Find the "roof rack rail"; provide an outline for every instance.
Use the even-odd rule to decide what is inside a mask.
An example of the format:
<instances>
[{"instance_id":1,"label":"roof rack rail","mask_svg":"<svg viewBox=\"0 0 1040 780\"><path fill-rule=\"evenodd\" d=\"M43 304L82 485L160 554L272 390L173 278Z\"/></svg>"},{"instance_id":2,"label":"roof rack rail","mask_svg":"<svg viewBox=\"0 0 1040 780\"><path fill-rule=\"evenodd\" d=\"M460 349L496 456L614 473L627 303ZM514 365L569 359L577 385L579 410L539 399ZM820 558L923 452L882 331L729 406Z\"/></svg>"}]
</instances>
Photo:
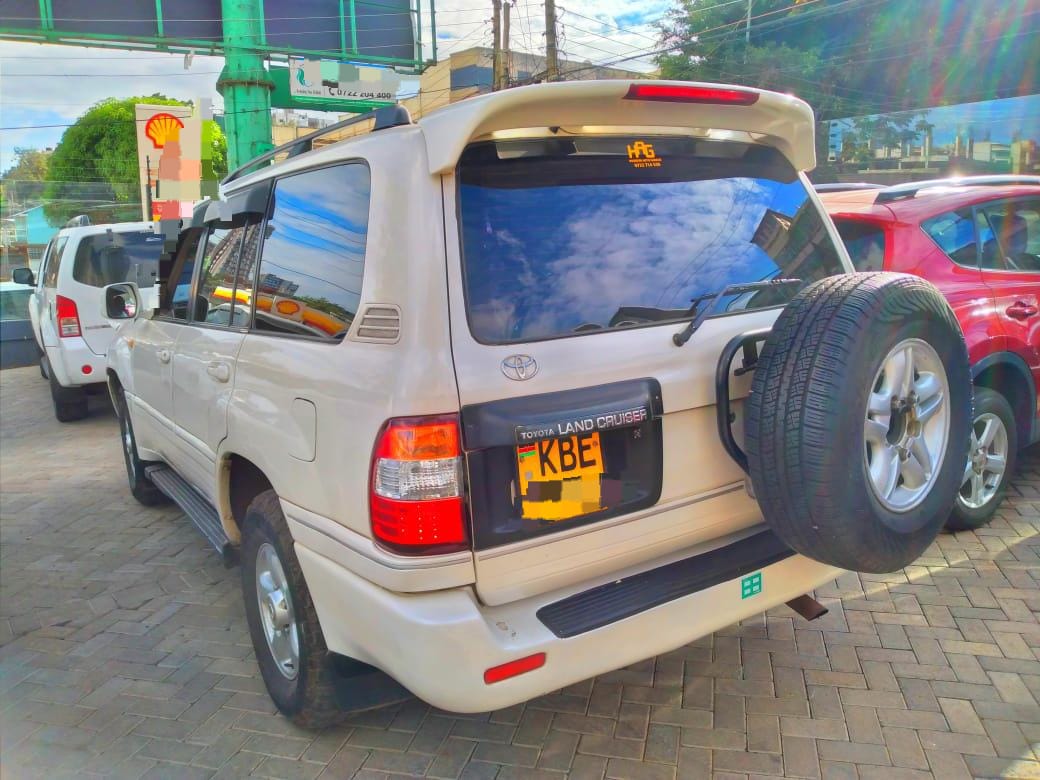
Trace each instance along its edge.
<instances>
[{"instance_id":1,"label":"roof rack rail","mask_svg":"<svg viewBox=\"0 0 1040 780\"><path fill-rule=\"evenodd\" d=\"M412 124L411 116L406 108L400 104L378 108L366 113L341 121L320 129L301 138L290 141L251 159L231 172L221 181L221 185L226 185L246 174L261 163L271 160L276 156L287 151L289 158L312 150L314 141L321 137L355 124L374 119L373 132L399 126Z\"/></svg>"},{"instance_id":2,"label":"roof rack rail","mask_svg":"<svg viewBox=\"0 0 1040 780\"><path fill-rule=\"evenodd\" d=\"M882 203L915 197L919 191L938 187L978 186L1036 185L1040 185L1040 176L1013 174L998 174L996 175L981 175L917 181L888 187L878 193L875 202Z\"/></svg>"}]
</instances>

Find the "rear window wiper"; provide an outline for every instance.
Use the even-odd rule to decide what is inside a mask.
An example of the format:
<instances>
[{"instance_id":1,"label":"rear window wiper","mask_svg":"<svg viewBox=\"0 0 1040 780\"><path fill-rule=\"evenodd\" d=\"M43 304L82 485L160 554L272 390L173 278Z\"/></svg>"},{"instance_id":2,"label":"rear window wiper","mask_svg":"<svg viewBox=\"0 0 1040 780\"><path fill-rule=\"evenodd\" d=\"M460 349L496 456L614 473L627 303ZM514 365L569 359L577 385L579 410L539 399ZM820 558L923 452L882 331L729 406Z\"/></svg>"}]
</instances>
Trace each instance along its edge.
<instances>
[{"instance_id":1,"label":"rear window wiper","mask_svg":"<svg viewBox=\"0 0 1040 780\"><path fill-rule=\"evenodd\" d=\"M714 313L720 301L728 296L739 295L763 289L775 288L802 284L802 280L794 278L782 278L749 283L728 285L716 293L708 293L693 299L688 313L693 317L683 330L672 336L673 343L679 347L685 345L707 317Z\"/></svg>"}]
</instances>

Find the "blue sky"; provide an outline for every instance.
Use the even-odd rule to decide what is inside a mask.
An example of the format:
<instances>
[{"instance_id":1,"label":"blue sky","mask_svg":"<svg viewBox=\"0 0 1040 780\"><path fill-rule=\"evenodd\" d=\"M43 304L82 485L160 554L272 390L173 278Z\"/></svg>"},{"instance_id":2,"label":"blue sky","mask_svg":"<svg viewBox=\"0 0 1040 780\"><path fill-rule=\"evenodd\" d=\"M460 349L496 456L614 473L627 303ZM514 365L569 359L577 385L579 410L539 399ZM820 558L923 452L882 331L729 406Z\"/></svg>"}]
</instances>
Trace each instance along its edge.
<instances>
[{"instance_id":1,"label":"blue sky","mask_svg":"<svg viewBox=\"0 0 1040 780\"><path fill-rule=\"evenodd\" d=\"M14 147L47 148L57 144L65 127L44 127L71 124L86 108L105 98L161 93L179 99L209 97L218 113L223 102L214 85L223 60L196 55L187 69L182 55L0 42L0 128L13 128L0 130L0 171L12 164ZM652 59L645 54L657 48L657 33L653 25L670 6L665 0L652 0L638 4L638 11L626 0L569 0L559 11L559 43L563 57L582 61L605 62L635 55L640 58L623 63L623 67L644 71L653 69ZM467 0L441 0L437 5L438 55L491 44L490 3ZM513 10L511 44L516 51L544 52L544 9L540 0L519 0ZM431 41L428 13L424 17L424 41ZM414 82L404 82L402 93L414 92Z\"/></svg>"}]
</instances>

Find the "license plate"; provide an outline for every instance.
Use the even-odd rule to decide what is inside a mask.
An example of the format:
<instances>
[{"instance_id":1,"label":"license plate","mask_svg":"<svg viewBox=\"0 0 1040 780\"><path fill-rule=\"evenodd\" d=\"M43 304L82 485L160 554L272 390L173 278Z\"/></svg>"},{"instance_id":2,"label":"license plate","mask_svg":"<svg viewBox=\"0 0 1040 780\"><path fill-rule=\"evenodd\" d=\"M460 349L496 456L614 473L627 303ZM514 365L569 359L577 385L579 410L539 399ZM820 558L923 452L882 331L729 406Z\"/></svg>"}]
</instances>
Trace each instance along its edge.
<instances>
[{"instance_id":1,"label":"license plate","mask_svg":"<svg viewBox=\"0 0 1040 780\"><path fill-rule=\"evenodd\" d=\"M598 431L553 439L547 439L517 446L516 450L523 518L554 521L564 520L597 511L603 508L600 476L605 472Z\"/></svg>"}]
</instances>

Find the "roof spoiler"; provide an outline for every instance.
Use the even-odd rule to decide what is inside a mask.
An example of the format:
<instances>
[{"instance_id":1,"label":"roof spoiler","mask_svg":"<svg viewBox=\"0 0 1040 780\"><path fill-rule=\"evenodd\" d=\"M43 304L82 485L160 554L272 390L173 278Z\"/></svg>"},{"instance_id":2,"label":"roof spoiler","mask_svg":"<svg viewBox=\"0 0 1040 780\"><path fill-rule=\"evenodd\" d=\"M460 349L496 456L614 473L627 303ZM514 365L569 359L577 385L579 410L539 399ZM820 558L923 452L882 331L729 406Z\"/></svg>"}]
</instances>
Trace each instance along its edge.
<instances>
[{"instance_id":1,"label":"roof spoiler","mask_svg":"<svg viewBox=\"0 0 1040 780\"><path fill-rule=\"evenodd\" d=\"M251 159L230 173L220 183L226 185L250 172L259 165L272 159L285 151L291 157L311 151L315 140L349 126L374 119L373 132L392 127L412 124L411 116L405 107L398 105L392 105L379 108L322 128L301 138L293 140Z\"/></svg>"},{"instance_id":2,"label":"roof spoiler","mask_svg":"<svg viewBox=\"0 0 1040 780\"><path fill-rule=\"evenodd\" d=\"M452 172L466 145L475 139L497 131L539 127L622 126L665 128L693 128L754 133L756 140L778 149L800 172L815 168L814 119L812 109L803 101L793 96L735 85L669 81L600 80L551 83L521 87L469 98L429 114L417 122L425 135L431 174Z\"/></svg>"}]
</instances>

